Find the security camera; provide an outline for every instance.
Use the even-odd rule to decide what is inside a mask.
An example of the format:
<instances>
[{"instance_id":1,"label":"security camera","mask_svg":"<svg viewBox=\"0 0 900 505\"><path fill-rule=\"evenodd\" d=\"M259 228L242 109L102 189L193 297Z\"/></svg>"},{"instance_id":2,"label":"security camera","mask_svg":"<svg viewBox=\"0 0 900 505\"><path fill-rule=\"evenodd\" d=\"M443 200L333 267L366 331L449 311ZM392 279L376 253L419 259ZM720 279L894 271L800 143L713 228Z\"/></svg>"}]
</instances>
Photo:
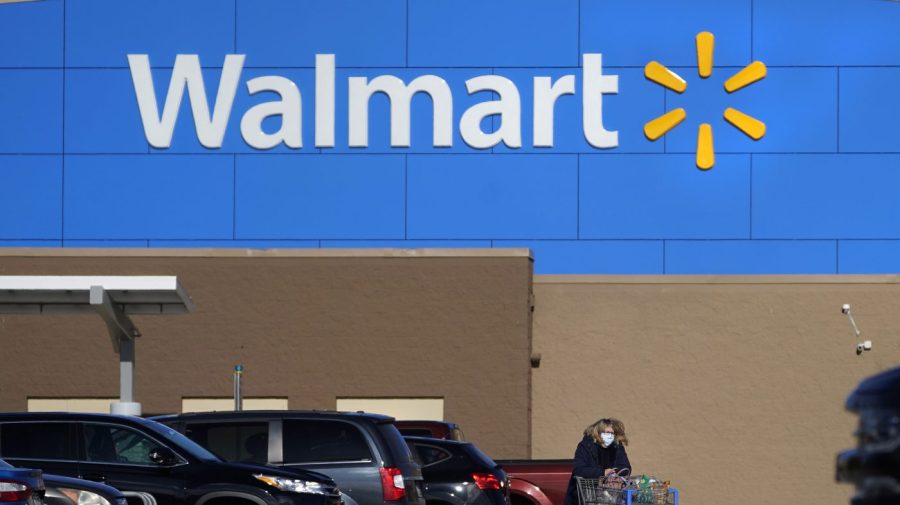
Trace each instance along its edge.
<instances>
[{"instance_id":1,"label":"security camera","mask_svg":"<svg viewBox=\"0 0 900 505\"><path fill-rule=\"evenodd\" d=\"M866 340L857 344L856 353L858 355L862 354L865 351L870 351L872 348L872 343L870 340Z\"/></svg>"},{"instance_id":2,"label":"security camera","mask_svg":"<svg viewBox=\"0 0 900 505\"><path fill-rule=\"evenodd\" d=\"M853 332L857 340L856 351L856 355L861 355L864 351L868 351L872 349L872 340L859 341L861 334L851 312L849 304L842 304L842 313L847 316L852 327Z\"/></svg>"}]
</instances>

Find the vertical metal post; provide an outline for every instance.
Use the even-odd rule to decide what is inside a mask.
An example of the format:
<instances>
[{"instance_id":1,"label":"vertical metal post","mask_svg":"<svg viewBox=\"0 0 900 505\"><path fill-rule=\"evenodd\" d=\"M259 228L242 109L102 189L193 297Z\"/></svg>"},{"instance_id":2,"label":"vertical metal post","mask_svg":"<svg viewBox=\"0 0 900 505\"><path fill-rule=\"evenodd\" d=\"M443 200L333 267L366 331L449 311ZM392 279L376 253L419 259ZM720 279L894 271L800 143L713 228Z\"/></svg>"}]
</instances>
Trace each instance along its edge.
<instances>
[{"instance_id":1,"label":"vertical metal post","mask_svg":"<svg viewBox=\"0 0 900 505\"><path fill-rule=\"evenodd\" d=\"M239 364L234 366L234 411L242 411L242 404L241 381L243 369L242 365Z\"/></svg>"},{"instance_id":2,"label":"vertical metal post","mask_svg":"<svg viewBox=\"0 0 900 505\"><path fill-rule=\"evenodd\" d=\"M119 338L120 372L120 402L134 402L133 389L135 356L135 341L130 338Z\"/></svg>"},{"instance_id":3,"label":"vertical metal post","mask_svg":"<svg viewBox=\"0 0 900 505\"><path fill-rule=\"evenodd\" d=\"M140 333L128 316L124 313L122 308L114 304L103 286L97 285L91 285L89 293L89 303L105 322L115 350L119 352L120 366L120 401L110 404L110 412L114 414L131 415L141 415L141 404L134 401L133 387L134 383L135 347L134 338L139 337Z\"/></svg>"}]
</instances>

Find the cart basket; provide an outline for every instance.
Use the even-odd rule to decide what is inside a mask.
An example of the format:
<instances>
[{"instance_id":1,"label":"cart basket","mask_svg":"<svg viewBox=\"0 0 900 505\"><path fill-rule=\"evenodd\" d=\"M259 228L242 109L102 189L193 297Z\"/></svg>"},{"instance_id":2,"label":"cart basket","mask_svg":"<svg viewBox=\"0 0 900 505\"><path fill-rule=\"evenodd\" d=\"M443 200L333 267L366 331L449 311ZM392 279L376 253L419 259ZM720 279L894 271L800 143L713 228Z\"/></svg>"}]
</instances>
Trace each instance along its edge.
<instances>
[{"instance_id":1,"label":"cart basket","mask_svg":"<svg viewBox=\"0 0 900 505\"><path fill-rule=\"evenodd\" d=\"M653 489L636 489L627 479L619 477L612 479L591 479L576 477L579 500L581 505L679 505L678 490L672 487Z\"/></svg>"}]
</instances>

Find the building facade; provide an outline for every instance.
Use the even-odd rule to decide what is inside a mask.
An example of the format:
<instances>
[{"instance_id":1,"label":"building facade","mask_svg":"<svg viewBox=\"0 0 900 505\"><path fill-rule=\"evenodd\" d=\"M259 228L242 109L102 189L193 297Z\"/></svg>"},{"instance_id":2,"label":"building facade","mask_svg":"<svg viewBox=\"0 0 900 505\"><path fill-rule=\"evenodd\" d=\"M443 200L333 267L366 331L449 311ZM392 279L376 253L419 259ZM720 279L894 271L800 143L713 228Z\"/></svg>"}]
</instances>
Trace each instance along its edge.
<instances>
[{"instance_id":1,"label":"building facade","mask_svg":"<svg viewBox=\"0 0 900 505\"><path fill-rule=\"evenodd\" d=\"M413 401L461 424L470 437L495 457L569 457L584 426L604 414L622 417L630 427L636 469L672 478L695 504L756 499L844 504L851 491L832 482L834 453L847 445L853 419L842 411L842 399L859 378L896 364L900 347L892 340L900 263L900 137L896 119L900 114L900 3L850 0L609 1L589 0L175 1L49 0L0 3L0 274L177 274L196 301L197 313L171 320L138 319L147 336L139 344L135 391L148 413L226 405L231 391L230 366L246 364L248 401L280 408L330 408L383 401ZM98 318L1 317L0 347L32 350L43 371L23 362L0 368L0 409L103 408L116 394L114 355ZM854 337L838 309L850 302L874 350L856 357Z\"/></svg>"}]
</instances>

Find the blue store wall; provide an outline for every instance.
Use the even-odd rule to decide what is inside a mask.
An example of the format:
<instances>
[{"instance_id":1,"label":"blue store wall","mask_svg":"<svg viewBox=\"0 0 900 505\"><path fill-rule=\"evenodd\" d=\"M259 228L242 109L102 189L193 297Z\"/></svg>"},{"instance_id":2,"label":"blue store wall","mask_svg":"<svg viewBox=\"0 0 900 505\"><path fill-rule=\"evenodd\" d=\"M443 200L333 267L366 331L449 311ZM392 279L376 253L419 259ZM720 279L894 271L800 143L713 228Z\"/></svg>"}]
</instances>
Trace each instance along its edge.
<instances>
[{"instance_id":1,"label":"blue store wall","mask_svg":"<svg viewBox=\"0 0 900 505\"><path fill-rule=\"evenodd\" d=\"M0 6L0 246L112 247L532 247L538 273L897 273L900 267L900 3L877 0L614 0L442 0L192 1L50 0ZM453 89L456 123L466 107L491 97L466 95L464 80L491 72L511 78L522 92L522 149L472 150L455 133L453 148L431 147L431 101L417 96L413 103L411 149L389 147L389 102L383 97L372 98L369 149L347 148L346 77L389 74L408 80L422 74L442 75ZM149 53L161 102L176 53L199 54L209 94L214 95L225 53L248 55L223 148L209 151L198 143L185 96L170 150L150 149L144 135L126 59L128 53ZM581 96L560 98L556 108L555 148L531 148L532 76L576 74L580 86L580 53L603 52L605 74L619 74L619 94L605 96L604 124L620 132L620 147L603 151L588 146L581 132ZM255 152L240 138L240 115L250 106L273 98L249 95L244 84L249 77L272 74L294 79L303 93L304 149ZM337 54L337 128L335 149L314 148L314 62L316 53ZM644 79L643 65L656 59L686 77L689 89L680 96ZM716 167L704 173L693 166L697 126L703 121L715 125ZM755 143L723 121L720 113L731 105L766 122L767 136ZM643 138L643 123L677 106L688 110L688 120L654 143ZM729 96L721 87L725 79L755 59L768 64L767 78ZM716 35L715 66L711 79L697 78L694 35L706 29Z\"/></svg>"}]
</instances>

